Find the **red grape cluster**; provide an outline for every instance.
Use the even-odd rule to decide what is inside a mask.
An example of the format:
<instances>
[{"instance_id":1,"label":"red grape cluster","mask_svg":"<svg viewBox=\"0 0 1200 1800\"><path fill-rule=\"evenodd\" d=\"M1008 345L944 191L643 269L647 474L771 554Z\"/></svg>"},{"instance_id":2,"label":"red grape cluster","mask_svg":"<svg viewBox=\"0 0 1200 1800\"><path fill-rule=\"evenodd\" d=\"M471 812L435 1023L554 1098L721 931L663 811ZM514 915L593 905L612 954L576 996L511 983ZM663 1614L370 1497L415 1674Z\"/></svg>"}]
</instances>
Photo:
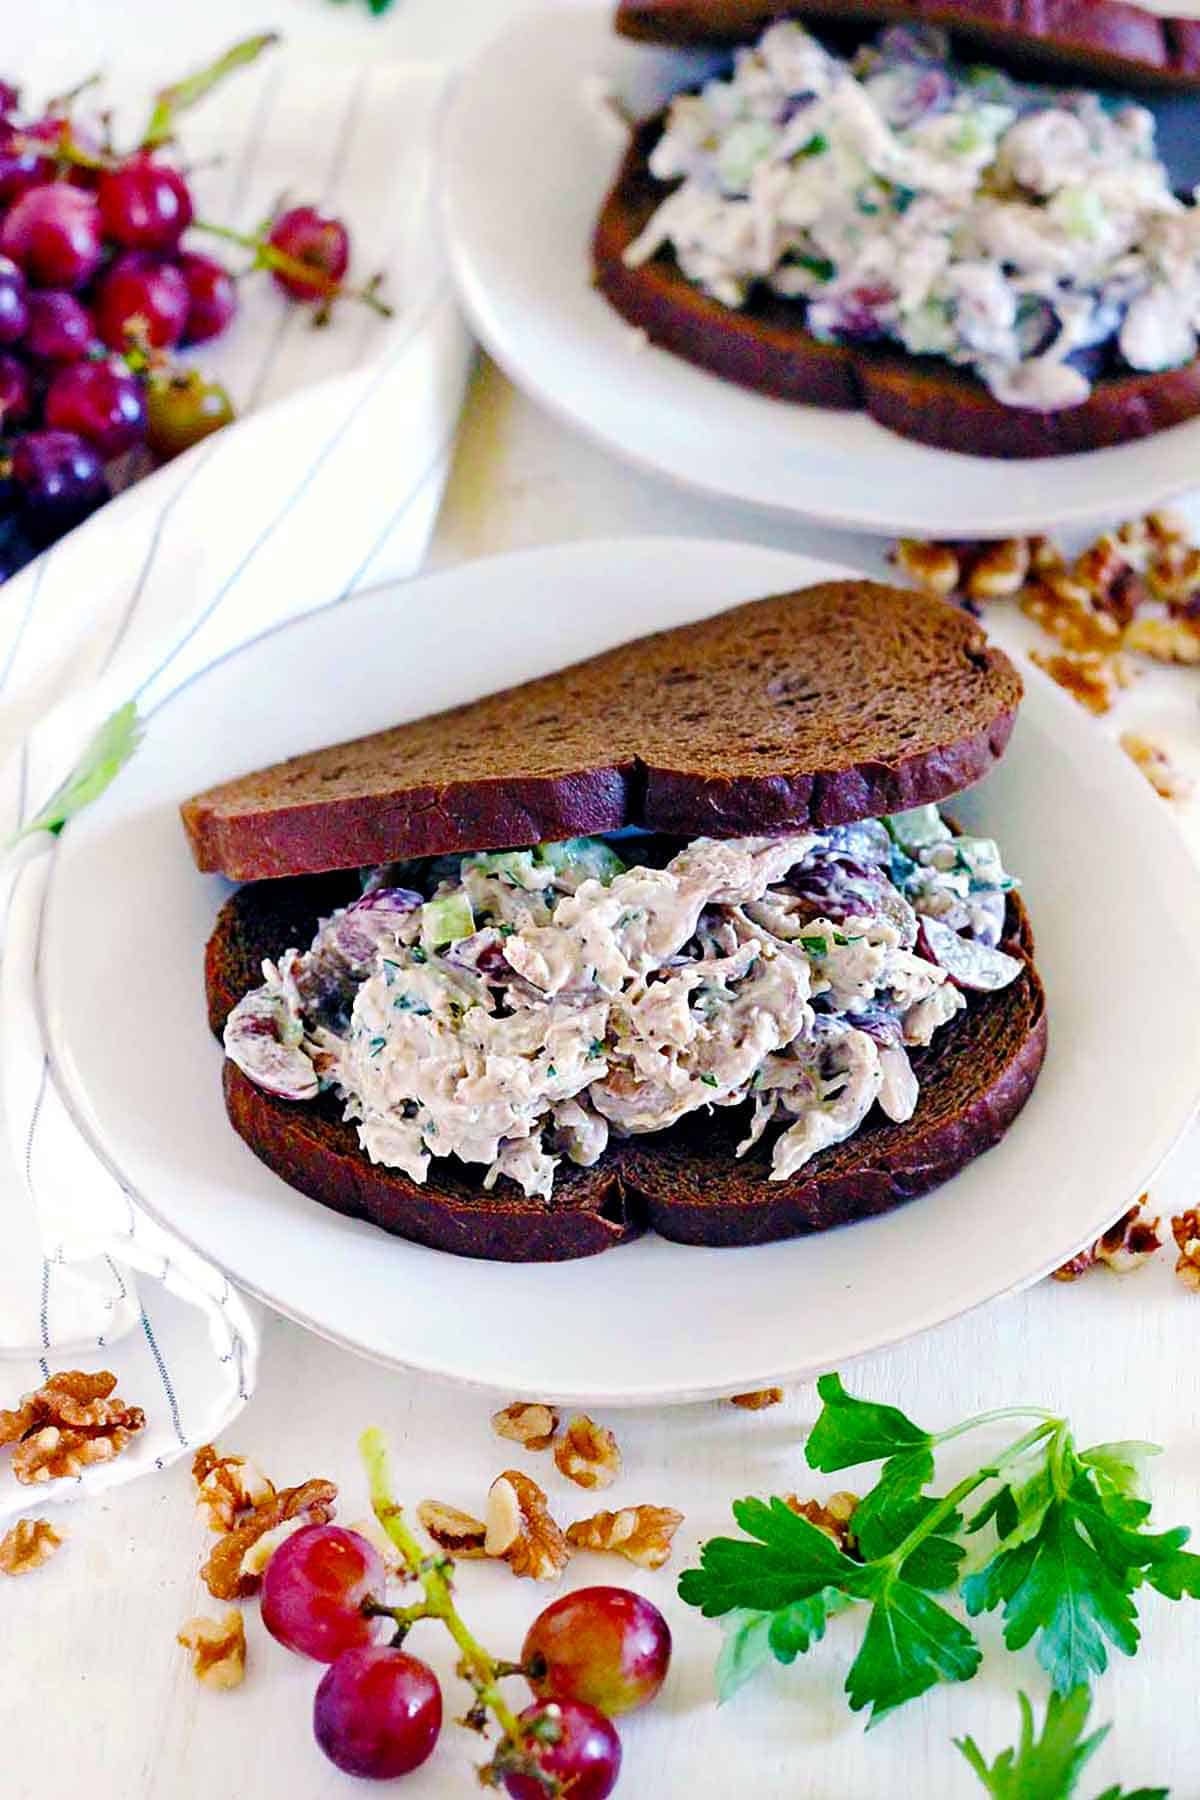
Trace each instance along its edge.
<instances>
[{"instance_id":1,"label":"red grape cluster","mask_svg":"<svg viewBox=\"0 0 1200 1800\"><path fill-rule=\"evenodd\" d=\"M0 581L94 510L111 494L112 461L141 446L159 460L173 456L231 420L234 409L224 389L194 370L172 367L174 351L215 338L227 329L238 310L235 278L222 263L182 244L195 213L187 178L155 147L119 154L67 109L25 119L16 89L0 80ZM289 298L325 306L340 291L349 260L349 238L344 226L306 206L285 211L255 238L202 223L199 228L246 246Z\"/></svg>"},{"instance_id":2,"label":"red grape cluster","mask_svg":"<svg viewBox=\"0 0 1200 1800\"><path fill-rule=\"evenodd\" d=\"M411 1772L429 1757L439 1737L443 1712L441 1689L432 1670L401 1646L408 1623L385 1604L386 1570L374 1546L360 1534L334 1524L303 1528L279 1547L268 1564L262 1594L262 1615L268 1631L291 1650L330 1664L314 1696L314 1732L320 1748L339 1769L359 1777L389 1779ZM500 1670L522 1674L533 1690L534 1700L519 1716L522 1744L502 1744L492 1769L513 1800L541 1800L558 1793L576 1800L605 1800L618 1782L622 1746L611 1718L645 1705L657 1695L667 1675L671 1648L670 1630L658 1609L634 1592L614 1587L590 1587L565 1595L546 1608L528 1629L520 1664ZM380 1641L380 1628L389 1619L397 1641Z\"/></svg>"}]
</instances>

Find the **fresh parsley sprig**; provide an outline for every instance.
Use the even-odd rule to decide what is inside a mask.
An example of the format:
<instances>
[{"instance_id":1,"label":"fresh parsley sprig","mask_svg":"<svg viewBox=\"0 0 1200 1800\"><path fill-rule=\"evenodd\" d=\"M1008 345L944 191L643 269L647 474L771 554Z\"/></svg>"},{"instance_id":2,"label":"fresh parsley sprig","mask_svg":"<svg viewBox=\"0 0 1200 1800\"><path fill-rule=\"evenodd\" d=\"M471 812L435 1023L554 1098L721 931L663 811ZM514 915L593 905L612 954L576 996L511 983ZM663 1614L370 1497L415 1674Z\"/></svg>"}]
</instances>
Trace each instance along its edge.
<instances>
[{"instance_id":1,"label":"fresh parsley sprig","mask_svg":"<svg viewBox=\"0 0 1200 1800\"><path fill-rule=\"evenodd\" d=\"M1036 1738L1032 1706L1023 1692L1019 1697L1022 1722L1019 1744L1002 1752L990 1766L971 1737L954 1741L993 1800L1068 1800L1075 1794L1082 1771L1112 1728L1105 1726L1084 1737L1092 1697L1087 1687L1079 1687L1069 1695L1051 1694L1041 1736ZM1167 1800L1168 1790L1142 1788L1130 1793L1111 1786L1097 1800Z\"/></svg>"},{"instance_id":2,"label":"fresh parsley sprig","mask_svg":"<svg viewBox=\"0 0 1200 1800\"><path fill-rule=\"evenodd\" d=\"M723 1700L771 1658L789 1664L819 1641L832 1614L861 1604L868 1608L865 1633L845 1683L851 1710L870 1709L870 1725L938 1683L968 1681L978 1670L982 1654L972 1630L933 1595L958 1593L970 1617L1001 1610L1007 1647L1016 1651L1032 1641L1057 1693L1067 1695L1106 1669L1110 1645L1132 1656L1139 1643L1135 1590L1147 1584L1169 1598L1200 1597L1200 1557L1184 1550L1190 1531L1151 1532L1142 1466L1158 1447L1130 1441L1077 1449L1067 1420L1031 1406L980 1415L939 1433L927 1431L894 1407L856 1399L833 1373L817 1383L823 1409L805 1447L809 1466L826 1473L882 1462L879 1479L854 1511L846 1550L780 1499L738 1501L732 1510L744 1537L712 1539L702 1548L701 1565L680 1577L680 1597L725 1624L726 1643L718 1664L718 1692ZM952 1441L1008 1419L1026 1425L1021 1434L941 1496L932 1493L936 1450ZM969 1540L987 1530L993 1539L990 1557L963 1579ZM985 1489L983 1503L968 1517L963 1508Z\"/></svg>"}]
</instances>

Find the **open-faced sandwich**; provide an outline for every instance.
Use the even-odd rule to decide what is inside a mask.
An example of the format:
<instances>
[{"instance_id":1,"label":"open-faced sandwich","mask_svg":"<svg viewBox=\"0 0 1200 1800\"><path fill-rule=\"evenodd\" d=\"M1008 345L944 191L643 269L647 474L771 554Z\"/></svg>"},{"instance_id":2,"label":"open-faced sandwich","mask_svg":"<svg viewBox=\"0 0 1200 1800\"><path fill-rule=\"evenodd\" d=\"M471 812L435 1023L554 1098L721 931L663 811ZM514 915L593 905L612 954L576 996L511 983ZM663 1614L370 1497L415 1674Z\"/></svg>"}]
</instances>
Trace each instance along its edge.
<instances>
[{"instance_id":1,"label":"open-faced sandwich","mask_svg":"<svg viewBox=\"0 0 1200 1800\"><path fill-rule=\"evenodd\" d=\"M224 1042L226 1107L234 1127L263 1161L314 1199L426 1244L482 1258L544 1260L591 1254L650 1226L671 1239L714 1246L765 1242L880 1212L943 1181L999 1139L1029 1096L1044 1056L1047 1027L1027 916L994 841L961 833L937 806L986 773L1006 747L1022 689L1015 670L970 617L934 599L865 582L842 582L767 599L624 646L499 695L229 782L187 802L182 815L198 866L246 883L223 906L206 955L209 1021Z\"/></svg>"},{"instance_id":2,"label":"open-faced sandwich","mask_svg":"<svg viewBox=\"0 0 1200 1800\"><path fill-rule=\"evenodd\" d=\"M595 279L610 303L653 342L723 377L770 395L827 408L865 410L882 425L921 442L981 455L1024 458L1090 450L1146 436L1200 414L1200 202L1176 185L1157 152L1155 114L1130 96L1141 90L1200 89L1200 21L1167 20L1118 0L814 0L621 0L616 29L656 43L732 47L732 59L638 127L594 234Z\"/></svg>"}]
</instances>

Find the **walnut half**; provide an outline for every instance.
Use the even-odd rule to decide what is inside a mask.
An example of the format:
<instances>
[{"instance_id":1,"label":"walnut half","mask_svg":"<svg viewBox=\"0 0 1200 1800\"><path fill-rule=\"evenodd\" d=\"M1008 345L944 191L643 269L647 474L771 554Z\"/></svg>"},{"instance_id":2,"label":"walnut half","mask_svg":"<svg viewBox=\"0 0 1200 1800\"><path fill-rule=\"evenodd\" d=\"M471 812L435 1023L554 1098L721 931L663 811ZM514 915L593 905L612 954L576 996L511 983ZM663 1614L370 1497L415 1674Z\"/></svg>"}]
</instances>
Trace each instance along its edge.
<instances>
[{"instance_id":1,"label":"walnut half","mask_svg":"<svg viewBox=\"0 0 1200 1800\"><path fill-rule=\"evenodd\" d=\"M484 1548L487 1555L507 1562L515 1575L536 1580L553 1580L559 1576L569 1560L570 1552L566 1539L550 1513L546 1495L536 1482L517 1470L504 1471L492 1484L488 1497Z\"/></svg>"},{"instance_id":2,"label":"walnut half","mask_svg":"<svg viewBox=\"0 0 1200 1800\"><path fill-rule=\"evenodd\" d=\"M532 1451L542 1451L549 1447L558 1429L559 1417L557 1410L547 1404L514 1402L492 1416L491 1425L498 1436L518 1443Z\"/></svg>"},{"instance_id":3,"label":"walnut half","mask_svg":"<svg viewBox=\"0 0 1200 1800\"><path fill-rule=\"evenodd\" d=\"M444 1502L428 1499L421 1501L416 1511L419 1522L436 1545L450 1555L457 1558L477 1558L485 1556L486 1525L474 1516Z\"/></svg>"},{"instance_id":4,"label":"walnut half","mask_svg":"<svg viewBox=\"0 0 1200 1800\"><path fill-rule=\"evenodd\" d=\"M62 1538L47 1519L20 1519L0 1540L0 1575L17 1576L34 1571L50 1559L61 1544Z\"/></svg>"},{"instance_id":5,"label":"walnut half","mask_svg":"<svg viewBox=\"0 0 1200 1800\"><path fill-rule=\"evenodd\" d=\"M619 1511L603 1511L569 1526L566 1536L572 1548L618 1554L641 1568L656 1569L664 1565L670 1556L672 1540L684 1516L675 1509L642 1504Z\"/></svg>"}]
</instances>

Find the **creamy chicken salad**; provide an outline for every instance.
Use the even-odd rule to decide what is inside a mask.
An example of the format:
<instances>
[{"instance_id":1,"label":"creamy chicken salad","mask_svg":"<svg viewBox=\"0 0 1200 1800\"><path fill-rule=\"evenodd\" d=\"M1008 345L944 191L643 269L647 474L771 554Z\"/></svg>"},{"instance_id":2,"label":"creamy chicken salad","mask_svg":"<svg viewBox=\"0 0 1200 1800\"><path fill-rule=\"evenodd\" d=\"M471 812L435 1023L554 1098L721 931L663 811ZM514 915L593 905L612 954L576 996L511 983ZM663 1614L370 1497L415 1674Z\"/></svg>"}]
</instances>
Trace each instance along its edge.
<instances>
[{"instance_id":1,"label":"creamy chicken salad","mask_svg":"<svg viewBox=\"0 0 1200 1800\"><path fill-rule=\"evenodd\" d=\"M1177 197L1155 152L1155 121L1148 109L1100 95L1019 84L996 70L953 63L944 33L921 27L888 28L850 60L835 57L799 23L781 22L736 56L731 74L675 98L649 163L653 176L675 185L625 256L636 267L669 246L685 276L730 308L744 307L761 287L804 304L806 328L821 341L894 343L915 355L935 355L974 371L1002 403L1051 413L1083 403L1099 373L1115 370L1158 371L1186 364L1196 355L1200 312L1200 205Z\"/></svg>"},{"instance_id":2,"label":"creamy chicken salad","mask_svg":"<svg viewBox=\"0 0 1200 1800\"><path fill-rule=\"evenodd\" d=\"M1000 948L1010 881L992 840L953 834L933 806L891 818L787 837L691 841L661 867L634 864L639 839L579 839L527 849L451 857L367 871L362 896L321 923L311 946L263 963L264 983L238 1003L225 1025L225 1053L265 1092L300 1103L334 1089L369 1158L424 1182L433 1159L451 1154L533 1194L549 1197L559 1162L594 1165L611 1138L660 1131L700 1108L753 1104L739 1156L775 1126L770 1176L783 1181L824 1148L852 1136L875 1104L893 1121L911 1118L919 1093L908 1050L925 1044L966 1005L964 991L1005 988L1024 966Z\"/></svg>"}]
</instances>

